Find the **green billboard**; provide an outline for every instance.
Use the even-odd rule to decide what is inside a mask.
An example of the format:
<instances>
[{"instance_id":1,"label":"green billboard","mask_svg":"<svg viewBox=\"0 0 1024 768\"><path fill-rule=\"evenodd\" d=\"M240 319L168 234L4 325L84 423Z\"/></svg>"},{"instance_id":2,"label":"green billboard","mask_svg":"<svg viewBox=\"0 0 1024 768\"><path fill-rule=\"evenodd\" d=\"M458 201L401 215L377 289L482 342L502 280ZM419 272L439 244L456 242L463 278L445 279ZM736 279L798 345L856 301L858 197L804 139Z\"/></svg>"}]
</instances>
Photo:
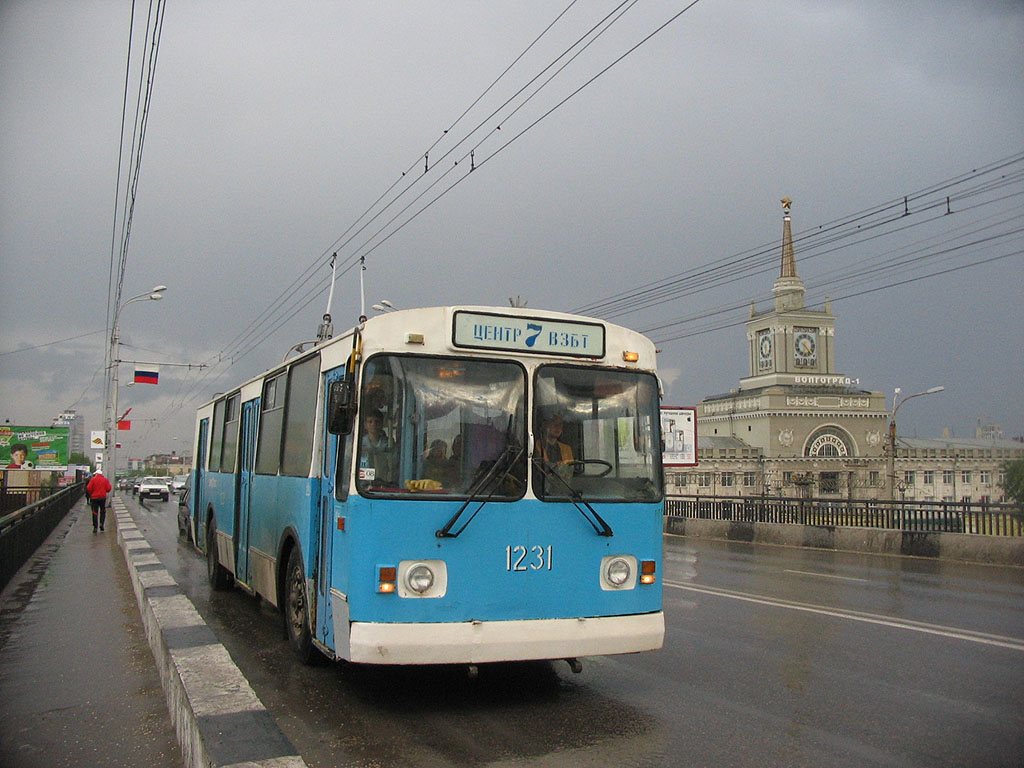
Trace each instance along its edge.
<instances>
[{"instance_id":1,"label":"green billboard","mask_svg":"<svg viewBox=\"0 0 1024 768\"><path fill-rule=\"evenodd\" d=\"M69 428L63 427L34 427L2 425L0 429L0 468L11 469L24 469L66 467L68 463Z\"/></svg>"}]
</instances>

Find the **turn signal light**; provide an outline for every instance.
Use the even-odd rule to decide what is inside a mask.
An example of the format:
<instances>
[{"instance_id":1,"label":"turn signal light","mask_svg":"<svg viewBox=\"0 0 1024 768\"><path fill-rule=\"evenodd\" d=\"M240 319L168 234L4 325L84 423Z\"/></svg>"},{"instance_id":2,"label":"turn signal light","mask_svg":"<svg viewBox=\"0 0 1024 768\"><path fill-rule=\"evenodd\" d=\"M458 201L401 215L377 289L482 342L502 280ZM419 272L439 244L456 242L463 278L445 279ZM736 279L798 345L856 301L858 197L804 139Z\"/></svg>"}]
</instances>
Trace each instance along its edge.
<instances>
[{"instance_id":1,"label":"turn signal light","mask_svg":"<svg viewBox=\"0 0 1024 768\"><path fill-rule=\"evenodd\" d=\"M639 358L639 353L632 351L623 351L622 355L624 362L638 362Z\"/></svg>"},{"instance_id":2,"label":"turn signal light","mask_svg":"<svg viewBox=\"0 0 1024 768\"><path fill-rule=\"evenodd\" d=\"M378 570L379 577L378 580L378 593L393 593L396 591L397 571L396 567L392 566L381 566Z\"/></svg>"},{"instance_id":3,"label":"turn signal light","mask_svg":"<svg viewBox=\"0 0 1024 768\"><path fill-rule=\"evenodd\" d=\"M656 582L656 561L641 561L641 569L640 582L643 584L652 584Z\"/></svg>"}]
</instances>

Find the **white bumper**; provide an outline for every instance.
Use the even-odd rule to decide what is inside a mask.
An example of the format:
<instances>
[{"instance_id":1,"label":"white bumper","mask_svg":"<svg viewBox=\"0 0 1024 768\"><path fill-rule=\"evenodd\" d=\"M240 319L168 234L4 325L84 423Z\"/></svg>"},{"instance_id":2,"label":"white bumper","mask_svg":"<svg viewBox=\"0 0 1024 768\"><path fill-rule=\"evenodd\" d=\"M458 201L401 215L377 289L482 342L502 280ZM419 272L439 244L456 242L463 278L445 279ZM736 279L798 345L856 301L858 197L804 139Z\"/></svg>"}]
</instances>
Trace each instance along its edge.
<instances>
[{"instance_id":1,"label":"white bumper","mask_svg":"<svg viewBox=\"0 0 1024 768\"><path fill-rule=\"evenodd\" d=\"M432 664L481 663L520 660L556 659L629 653L659 649L664 639L664 613L660 612L650 614L593 618L486 622L395 624L352 623L334 627L339 657L358 663L379 664ZM348 634L349 642L347 650L339 630Z\"/></svg>"}]
</instances>

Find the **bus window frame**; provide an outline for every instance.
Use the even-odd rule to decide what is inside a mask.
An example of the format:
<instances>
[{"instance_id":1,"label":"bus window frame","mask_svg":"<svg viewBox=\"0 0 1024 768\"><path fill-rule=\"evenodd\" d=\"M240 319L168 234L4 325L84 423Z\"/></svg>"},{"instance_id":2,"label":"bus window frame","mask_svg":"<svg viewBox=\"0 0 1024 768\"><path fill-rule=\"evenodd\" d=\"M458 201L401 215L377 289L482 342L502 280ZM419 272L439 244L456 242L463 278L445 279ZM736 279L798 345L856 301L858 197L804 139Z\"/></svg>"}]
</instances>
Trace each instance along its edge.
<instances>
[{"instance_id":1,"label":"bus window frame","mask_svg":"<svg viewBox=\"0 0 1024 768\"><path fill-rule=\"evenodd\" d=\"M354 424L350 434L354 436L350 445L352 462L349 468L352 474L353 490L360 497L371 499L430 501L463 501L473 497L472 484L462 493L438 495L427 493L418 493L407 490L383 491L360 486L358 475L359 463L362 457L363 421L365 402L366 373L375 359L384 357L469 363L500 364L515 366L521 376L522 392L521 405L523 412L519 437L526 446L529 440L530 374L526 364L521 360L515 358L434 353L414 353L385 350L374 353L361 363L357 379L358 387L356 391L357 407ZM522 487L518 494L496 497L494 502L512 502L522 500L528 491L530 470L528 460L529 450L524 450L524 455L519 459L524 465L524 475ZM400 446L396 441L396 452Z\"/></svg>"},{"instance_id":2,"label":"bus window frame","mask_svg":"<svg viewBox=\"0 0 1024 768\"><path fill-rule=\"evenodd\" d=\"M540 413L543 409L552 407L554 403L541 403L539 395L541 389L537 382L544 371L552 368L594 373L603 372L648 377L653 385L654 397L651 428L656 431L651 440L650 457L655 463L658 477L648 479L658 491L658 499L618 498L606 498L585 494L581 498L590 504L639 504L660 503L664 498L664 468L661 462L660 443L660 412L659 380L655 372L644 368L633 369L610 366L578 365L562 360L541 362L534 370L531 385L531 415L534 444L530 449L533 456L537 443L542 439ZM566 502L570 498L564 494L542 492L538 480L539 470L531 466L531 486L535 497L546 503ZM575 461L587 461L582 455L582 444L575 447L571 445ZM576 434L582 438L582 430L577 430ZM618 459L615 466L622 466ZM634 418L640 417L639 412Z\"/></svg>"}]
</instances>

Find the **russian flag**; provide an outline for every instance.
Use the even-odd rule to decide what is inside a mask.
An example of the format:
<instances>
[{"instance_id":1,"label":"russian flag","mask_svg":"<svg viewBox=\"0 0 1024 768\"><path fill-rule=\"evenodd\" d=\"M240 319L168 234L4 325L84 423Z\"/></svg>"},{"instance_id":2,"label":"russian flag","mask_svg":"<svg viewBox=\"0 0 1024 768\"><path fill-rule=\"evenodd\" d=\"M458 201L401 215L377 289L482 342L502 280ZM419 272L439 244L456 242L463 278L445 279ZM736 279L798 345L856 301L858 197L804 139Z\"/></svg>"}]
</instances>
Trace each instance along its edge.
<instances>
[{"instance_id":1,"label":"russian flag","mask_svg":"<svg viewBox=\"0 0 1024 768\"><path fill-rule=\"evenodd\" d=\"M158 366L148 366L144 368L136 368L134 374L134 383L152 384L157 385L159 373Z\"/></svg>"}]
</instances>

